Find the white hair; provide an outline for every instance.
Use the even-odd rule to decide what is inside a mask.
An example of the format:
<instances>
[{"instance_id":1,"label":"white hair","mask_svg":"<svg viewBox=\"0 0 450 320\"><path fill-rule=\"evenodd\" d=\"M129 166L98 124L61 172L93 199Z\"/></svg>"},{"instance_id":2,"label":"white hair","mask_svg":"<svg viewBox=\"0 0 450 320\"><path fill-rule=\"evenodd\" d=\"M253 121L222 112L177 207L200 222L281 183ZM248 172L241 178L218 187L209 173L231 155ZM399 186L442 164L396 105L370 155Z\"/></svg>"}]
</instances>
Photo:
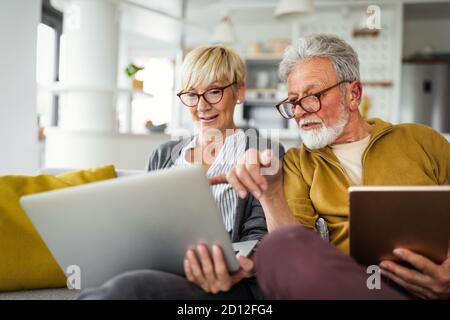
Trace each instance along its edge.
<instances>
[{"instance_id":1,"label":"white hair","mask_svg":"<svg viewBox=\"0 0 450 320\"><path fill-rule=\"evenodd\" d=\"M353 48L346 42L335 35L327 34L314 34L299 39L294 45L288 47L285 52L283 59L279 66L279 75L282 80L286 82L289 74L297 63L302 60L312 58L329 58L334 66L337 77L337 81L350 80L360 80L359 67L359 62L357 54Z\"/></svg>"}]
</instances>

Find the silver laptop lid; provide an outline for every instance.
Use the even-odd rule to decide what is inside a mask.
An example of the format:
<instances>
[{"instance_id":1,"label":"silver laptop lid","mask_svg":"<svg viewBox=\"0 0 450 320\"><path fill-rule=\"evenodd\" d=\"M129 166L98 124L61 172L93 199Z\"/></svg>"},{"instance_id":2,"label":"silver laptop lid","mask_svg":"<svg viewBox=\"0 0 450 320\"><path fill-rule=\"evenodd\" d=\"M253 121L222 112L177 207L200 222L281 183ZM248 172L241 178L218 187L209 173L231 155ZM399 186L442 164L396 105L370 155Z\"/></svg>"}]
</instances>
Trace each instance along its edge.
<instances>
[{"instance_id":1,"label":"silver laptop lid","mask_svg":"<svg viewBox=\"0 0 450 320\"><path fill-rule=\"evenodd\" d=\"M188 168L176 168L147 173L140 175L102 181L23 197L21 203L24 209L61 268L66 273L68 266L79 266L81 273L81 288L101 285L110 278L126 271L140 269L154 269L183 275L183 260L187 248L201 241L208 245L216 243L222 246L229 269L233 271L238 270L238 263L234 255L228 234L225 229L221 215L214 200L203 169L199 166Z\"/></svg>"}]
</instances>

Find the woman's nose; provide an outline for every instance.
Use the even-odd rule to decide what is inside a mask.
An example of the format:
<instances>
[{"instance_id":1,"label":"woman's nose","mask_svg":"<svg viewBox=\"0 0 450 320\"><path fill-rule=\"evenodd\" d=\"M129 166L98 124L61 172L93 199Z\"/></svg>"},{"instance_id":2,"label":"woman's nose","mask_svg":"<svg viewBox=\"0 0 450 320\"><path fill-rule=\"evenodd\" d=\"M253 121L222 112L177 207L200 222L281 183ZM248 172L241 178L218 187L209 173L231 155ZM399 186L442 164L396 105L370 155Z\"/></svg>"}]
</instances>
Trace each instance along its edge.
<instances>
[{"instance_id":1,"label":"woman's nose","mask_svg":"<svg viewBox=\"0 0 450 320\"><path fill-rule=\"evenodd\" d=\"M208 102L207 102L203 96L202 95L199 99L197 106L197 108L199 111L206 110L210 109L211 107Z\"/></svg>"}]
</instances>

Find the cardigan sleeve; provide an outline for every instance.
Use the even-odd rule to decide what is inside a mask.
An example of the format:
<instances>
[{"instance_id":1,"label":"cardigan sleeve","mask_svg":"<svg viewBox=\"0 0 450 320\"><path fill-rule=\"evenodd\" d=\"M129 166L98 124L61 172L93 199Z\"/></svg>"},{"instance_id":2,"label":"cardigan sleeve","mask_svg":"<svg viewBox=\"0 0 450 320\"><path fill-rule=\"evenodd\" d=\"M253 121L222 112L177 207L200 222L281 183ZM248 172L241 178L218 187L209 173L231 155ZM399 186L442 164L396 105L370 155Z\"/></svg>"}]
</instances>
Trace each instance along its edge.
<instances>
[{"instance_id":1,"label":"cardigan sleeve","mask_svg":"<svg viewBox=\"0 0 450 320\"><path fill-rule=\"evenodd\" d=\"M247 198L239 200L236 212L235 224L233 229L232 242L252 240L260 240L268 233L265 215L262 207L259 201L250 193ZM262 144L273 150L276 155L277 155L281 161L285 153L283 145L268 140L266 144Z\"/></svg>"},{"instance_id":2,"label":"cardigan sleeve","mask_svg":"<svg viewBox=\"0 0 450 320\"><path fill-rule=\"evenodd\" d=\"M307 227L314 230L316 229L315 225L318 215L313 205L309 195L309 188L304 179L301 172L299 157L299 149L293 148L287 152L283 160L283 183L285 195L287 202L292 214L298 222Z\"/></svg>"}]
</instances>

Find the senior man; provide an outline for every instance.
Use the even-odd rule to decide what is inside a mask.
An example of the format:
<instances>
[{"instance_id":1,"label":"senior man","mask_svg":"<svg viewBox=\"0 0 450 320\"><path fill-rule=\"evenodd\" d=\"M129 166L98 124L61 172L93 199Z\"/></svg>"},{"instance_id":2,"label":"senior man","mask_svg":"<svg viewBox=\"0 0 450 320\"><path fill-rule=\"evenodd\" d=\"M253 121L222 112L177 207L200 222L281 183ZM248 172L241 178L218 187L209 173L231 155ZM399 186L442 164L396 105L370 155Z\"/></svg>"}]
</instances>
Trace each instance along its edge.
<instances>
[{"instance_id":1,"label":"senior man","mask_svg":"<svg viewBox=\"0 0 450 320\"><path fill-rule=\"evenodd\" d=\"M349 257L349 225L348 188L353 185L445 185L450 183L450 144L445 138L431 128L417 124L393 125L380 119L365 120L360 116L359 107L362 94L357 53L346 42L332 35L318 34L303 38L287 50L279 67L280 76L287 84L289 97L276 106L282 117L296 119L304 145L289 150L275 175L262 175L261 168L280 164L269 152L259 153L255 150L248 150L241 164L237 166L225 177L214 177L213 183L229 181L243 197L250 191L260 201L264 210L270 235L262 243L257 253L256 266L258 280L266 297L288 299L310 298L365 299L377 298L398 299L415 297L428 298L450 298L450 258L439 266L426 257L401 248L396 249L394 253L398 258L409 263L411 268L389 261L383 261L380 265L382 273L390 283L383 282L381 290L368 290L367 283L368 275L365 268ZM315 230L317 221L321 216L328 224L331 245L309 230Z\"/></svg>"}]
</instances>

